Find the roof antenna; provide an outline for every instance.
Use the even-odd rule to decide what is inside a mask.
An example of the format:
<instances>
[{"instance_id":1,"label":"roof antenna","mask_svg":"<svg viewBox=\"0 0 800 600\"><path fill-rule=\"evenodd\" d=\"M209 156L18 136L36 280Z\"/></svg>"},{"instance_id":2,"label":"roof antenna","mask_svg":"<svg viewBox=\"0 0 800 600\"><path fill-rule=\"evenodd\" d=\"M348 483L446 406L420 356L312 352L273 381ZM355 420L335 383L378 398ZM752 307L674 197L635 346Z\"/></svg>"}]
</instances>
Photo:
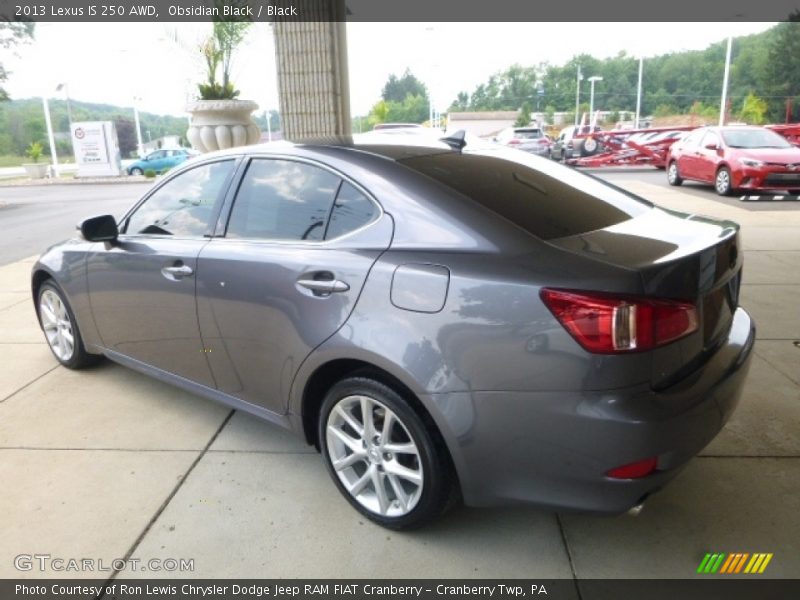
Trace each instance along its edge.
<instances>
[{"instance_id":1,"label":"roof antenna","mask_svg":"<svg viewBox=\"0 0 800 600\"><path fill-rule=\"evenodd\" d=\"M466 134L465 130L457 130L449 135L440 139L440 141L444 142L454 150L461 151L467 144L465 138Z\"/></svg>"}]
</instances>

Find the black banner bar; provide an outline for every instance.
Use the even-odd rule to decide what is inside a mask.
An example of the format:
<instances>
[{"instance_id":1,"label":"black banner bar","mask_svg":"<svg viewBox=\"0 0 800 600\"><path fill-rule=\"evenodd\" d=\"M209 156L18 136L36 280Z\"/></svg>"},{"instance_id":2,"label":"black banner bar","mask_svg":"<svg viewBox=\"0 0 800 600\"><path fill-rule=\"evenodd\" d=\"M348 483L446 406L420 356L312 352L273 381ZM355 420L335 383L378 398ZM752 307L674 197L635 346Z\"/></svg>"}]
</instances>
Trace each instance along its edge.
<instances>
[{"instance_id":1,"label":"black banner bar","mask_svg":"<svg viewBox=\"0 0 800 600\"><path fill-rule=\"evenodd\" d=\"M277 598L289 600L471 600L478 599L506 600L520 598L544 598L555 600L786 600L800 598L800 579L763 579L755 575L672 580L657 579L599 580L540 579L478 580L304 580L146 579L87 580L76 579L0 580L0 597L4 600L16 599L57 600L151 600L155 598L173 600L260 600L266 598Z\"/></svg>"},{"instance_id":2,"label":"black banner bar","mask_svg":"<svg viewBox=\"0 0 800 600\"><path fill-rule=\"evenodd\" d=\"M668 2L644 0L576 0L570 3L542 0L345 0L347 22L538 22L581 21L586 22L707 21L771 22L785 20L800 10L800 0L724 0L672 0ZM320 4L333 0L65 0L0 0L0 20L29 20L37 22L197 22L225 19L247 18L254 21L289 20L314 20ZM605 31L606 35L626 35L621 31ZM569 30L564 29L564 39L568 44ZM455 45L468 40L453 40Z\"/></svg>"}]
</instances>

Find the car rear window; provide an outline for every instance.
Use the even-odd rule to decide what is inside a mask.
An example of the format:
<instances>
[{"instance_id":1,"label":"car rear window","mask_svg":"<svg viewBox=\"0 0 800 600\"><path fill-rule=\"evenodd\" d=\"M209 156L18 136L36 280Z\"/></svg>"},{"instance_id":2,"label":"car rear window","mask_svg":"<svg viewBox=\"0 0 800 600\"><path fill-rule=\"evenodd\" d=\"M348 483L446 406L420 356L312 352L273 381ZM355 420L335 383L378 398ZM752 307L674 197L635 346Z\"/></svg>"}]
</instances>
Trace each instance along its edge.
<instances>
[{"instance_id":1,"label":"car rear window","mask_svg":"<svg viewBox=\"0 0 800 600\"><path fill-rule=\"evenodd\" d=\"M523 139L536 139L542 137L542 131L538 129L527 129L523 130L517 129L514 133L516 138Z\"/></svg>"},{"instance_id":2,"label":"car rear window","mask_svg":"<svg viewBox=\"0 0 800 600\"><path fill-rule=\"evenodd\" d=\"M453 152L403 159L400 163L439 182L469 198L541 239L548 240L575 235L612 226L650 210L652 205L599 180L554 162L514 152L522 156L462 153Z\"/></svg>"}]
</instances>

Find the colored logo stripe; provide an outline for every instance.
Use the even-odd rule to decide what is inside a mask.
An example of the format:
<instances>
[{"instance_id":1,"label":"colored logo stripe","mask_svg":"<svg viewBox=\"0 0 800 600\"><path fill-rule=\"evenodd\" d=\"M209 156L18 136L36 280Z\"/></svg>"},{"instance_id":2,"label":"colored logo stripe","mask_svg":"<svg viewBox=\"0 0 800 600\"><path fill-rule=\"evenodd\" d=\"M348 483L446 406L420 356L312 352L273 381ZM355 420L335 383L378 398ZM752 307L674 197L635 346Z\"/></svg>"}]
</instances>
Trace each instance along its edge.
<instances>
[{"instance_id":1,"label":"colored logo stripe","mask_svg":"<svg viewBox=\"0 0 800 600\"><path fill-rule=\"evenodd\" d=\"M747 574L760 574L764 572L767 566L773 557L773 553L756 553L751 555L750 553L707 553L704 557L697 569L697 573L708 574L737 574L743 572Z\"/></svg>"},{"instance_id":2,"label":"colored logo stripe","mask_svg":"<svg viewBox=\"0 0 800 600\"><path fill-rule=\"evenodd\" d=\"M713 554L706 554L697 571L699 573L716 573L726 555L725 553L715 553Z\"/></svg>"},{"instance_id":3,"label":"colored logo stripe","mask_svg":"<svg viewBox=\"0 0 800 600\"><path fill-rule=\"evenodd\" d=\"M729 555L729 559L720 571L720 573L736 573L743 567L745 562L749 555L748 553L736 553Z\"/></svg>"}]
</instances>

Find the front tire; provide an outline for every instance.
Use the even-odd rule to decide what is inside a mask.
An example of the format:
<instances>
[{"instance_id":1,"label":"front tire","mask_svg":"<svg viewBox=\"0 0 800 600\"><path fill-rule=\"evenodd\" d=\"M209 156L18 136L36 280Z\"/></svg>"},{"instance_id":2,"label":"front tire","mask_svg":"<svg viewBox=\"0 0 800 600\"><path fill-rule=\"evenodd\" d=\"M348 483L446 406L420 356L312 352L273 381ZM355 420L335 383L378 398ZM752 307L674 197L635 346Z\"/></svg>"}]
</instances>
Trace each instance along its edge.
<instances>
[{"instance_id":1,"label":"front tire","mask_svg":"<svg viewBox=\"0 0 800 600\"><path fill-rule=\"evenodd\" d=\"M671 161L667 169L667 180L670 186L679 186L683 183L683 179L682 179L678 170L678 166L676 161Z\"/></svg>"},{"instance_id":2,"label":"front tire","mask_svg":"<svg viewBox=\"0 0 800 600\"><path fill-rule=\"evenodd\" d=\"M326 396L320 412L318 431L321 450L328 470L336 486L356 510L379 525L395 530L415 528L443 513L450 505L456 490L455 479L445 445L437 431L401 396L391 388L382 383L367 377L352 377L343 380L333 386Z\"/></svg>"},{"instance_id":3,"label":"front tire","mask_svg":"<svg viewBox=\"0 0 800 600\"><path fill-rule=\"evenodd\" d=\"M50 350L61 365L71 369L79 369L96 363L100 357L86 352L78 326L71 308L63 293L57 285L50 280L41 285L38 294L38 314L40 323Z\"/></svg>"},{"instance_id":4,"label":"front tire","mask_svg":"<svg viewBox=\"0 0 800 600\"><path fill-rule=\"evenodd\" d=\"M137 167L133 167L135 168L130 169L129 174L133 176L143 175L143 170Z\"/></svg>"},{"instance_id":5,"label":"front tire","mask_svg":"<svg viewBox=\"0 0 800 600\"><path fill-rule=\"evenodd\" d=\"M718 195L723 196L730 196L733 190L730 170L726 167L722 166L717 172L715 179L715 189Z\"/></svg>"}]
</instances>

